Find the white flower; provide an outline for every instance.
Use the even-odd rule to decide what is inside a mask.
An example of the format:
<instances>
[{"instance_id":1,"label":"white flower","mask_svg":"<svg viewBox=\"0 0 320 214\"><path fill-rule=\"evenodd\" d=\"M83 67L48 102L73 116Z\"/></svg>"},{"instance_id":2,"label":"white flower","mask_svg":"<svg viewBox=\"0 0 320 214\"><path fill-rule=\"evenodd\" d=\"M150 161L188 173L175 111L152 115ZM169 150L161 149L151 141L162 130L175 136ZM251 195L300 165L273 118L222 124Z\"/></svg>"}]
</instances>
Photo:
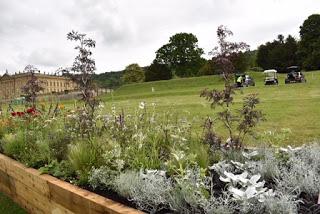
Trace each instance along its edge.
<instances>
[{"instance_id":1,"label":"white flower","mask_svg":"<svg viewBox=\"0 0 320 214\"><path fill-rule=\"evenodd\" d=\"M242 154L245 158L250 159L253 157L258 155L259 154L258 151L254 151L250 153L242 152Z\"/></svg>"},{"instance_id":2,"label":"white flower","mask_svg":"<svg viewBox=\"0 0 320 214\"><path fill-rule=\"evenodd\" d=\"M116 162L118 169L123 169L125 163L124 160L120 159L117 159Z\"/></svg>"},{"instance_id":3,"label":"white flower","mask_svg":"<svg viewBox=\"0 0 320 214\"><path fill-rule=\"evenodd\" d=\"M116 113L116 107L113 105L111 108L112 114L115 115Z\"/></svg>"},{"instance_id":4,"label":"white flower","mask_svg":"<svg viewBox=\"0 0 320 214\"><path fill-rule=\"evenodd\" d=\"M145 109L146 104L143 100L141 103L140 101L139 108L141 109Z\"/></svg>"},{"instance_id":5,"label":"white flower","mask_svg":"<svg viewBox=\"0 0 320 214\"><path fill-rule=\"evenodd\" d=\"M224 171L224 175L227 177L225 178L221 176L220 177L219 179L224 182L230 183L229 182L237 183L242 182L240 183L246 184L249 180L248 178L247 180L248 174L247 170L246 172L245 170L242 174L236 175L235 174Z\"/></svg>"},{"instance_id":6,"label":"white flower","mask_svg":"<svg viewBox=\"0 0 320 214\"><path fill-rule=\"evenodd\" d=\"M238 169L243 169L244 165L243 163L242 165L242 163L231 160L231 163Z\"/></svg>"},{"instance_id":7,"label":"white flower","mask_svg":"<svg viewBox=\"0 0 320 214\"><path fill-rule=\"evenodd\" d=\"M179 161L184 159L185 155L183 151L175 151L177 152L173 152L171 153L176 160Z\"/></svg>"},{"instance_id":8,"label":"white flower","mask_svg":"<svg viewBox=\"0 0 320 214\"><path fill-rule=\"evenodd\" d=\"M261 175L259 174L255 175L254 175L250 178L249 182L252 184L256 184L259 179L260 179Z\"/></svg>"},{"instance_id":9,"label":"white flower","mask_svg":"<svg viewBox=\"0 0 320 214\"><path fill-rule=\"evenodd\" d=\"M302 147L298 147L294 148L289 145L288 147L287 145L287 148L280 147L282 148L278 149L282 152L288 152L286 153L290 152L293 152L301 150L303 147L302 145Z\"/></svg>"}]
</instances>

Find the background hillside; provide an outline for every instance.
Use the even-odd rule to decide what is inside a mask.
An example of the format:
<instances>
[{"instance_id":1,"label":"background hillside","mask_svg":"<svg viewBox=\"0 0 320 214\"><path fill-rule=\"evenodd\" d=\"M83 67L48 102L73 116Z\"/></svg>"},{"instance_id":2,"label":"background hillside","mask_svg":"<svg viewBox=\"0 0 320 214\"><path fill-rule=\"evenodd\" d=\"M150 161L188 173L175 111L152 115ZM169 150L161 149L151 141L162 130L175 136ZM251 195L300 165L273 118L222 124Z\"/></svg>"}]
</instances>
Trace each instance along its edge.
<instances>
[{"instance_id":1,"label":"background hillside","mask_svg":"<svg viewBox=\"0 0 320 214\"><path fill-rule=\"evenodd\" d=\"M265 86L263 82L264 77L263 73L253 72L249 72L256 82L256 87L243 88L237 92L241 95L235 97L236 108L240 107L241 98L248 93L258 93L261 101L260 107L265 114L267 120L258 127L259 133L270 132L274 132L283 137L283 139L271 139L276 144L302 144L313 140L320 137L320 133L319 129L320 125L320 89L319 84L320 76L320 72L306 72L307 83L284 85L285 74L279 74L279 86ZM207 101L199 96L201 90L205 89L222 88L223 84L219 76L201 76L203 77L184 78L168 80L124 85L112 93L107 95L102 98L106 106L106 111L110 111L111 106L115 106L117 110L123 109L125 113L130 114L135 112L140 102L144 101L152 109L152 103L155 103L157 111L164 112L173 112L177 115L186 116L189 120L193 121L199 133L201 133L203 120L208 116L213 116L215 110L211 109ZM251 138L247 140L251 143L260 140ZM217 129L220 129L221 124L217 124ZM266 136L271 138L274 136Z\"/></svg>"}]
</instances>

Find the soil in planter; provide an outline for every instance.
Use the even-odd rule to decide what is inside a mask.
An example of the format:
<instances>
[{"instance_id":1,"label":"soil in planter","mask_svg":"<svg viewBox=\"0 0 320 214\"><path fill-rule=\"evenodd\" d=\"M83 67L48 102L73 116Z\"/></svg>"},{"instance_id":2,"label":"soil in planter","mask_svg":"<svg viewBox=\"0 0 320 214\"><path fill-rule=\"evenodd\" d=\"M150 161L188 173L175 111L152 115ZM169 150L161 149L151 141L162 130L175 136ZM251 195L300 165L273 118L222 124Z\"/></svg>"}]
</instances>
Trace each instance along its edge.
<instances>
[{"instance_id":1,"label":"soil in planter","mask_svg":"<svg viewBox=\"0 0 320 214\"><path fill-rule=\"evenodd\" d=\"M79 186L82 188L87 190L91 192L93 192L97 194L107 198L125 205L131 207L136 208L135 204L131 201L130 201L126 198L121 196L115 192L113 191L99 188L93 189L92 187L88 186Z\"/></svg>"},{"instance_id":2,"label":"soil in planter","mask_svg":"<svg viewBox=\"0 0 320 214\"><path fill-rule=\"evenodd\" d=\"M133 208L138 209L138 208L134 203L134 202L129 200L126 198L121 196L115 192L111 190L108 190L99 188L93 189L92 187L88 186L81 186L81 188L85 189L91 192L93 192L97 194L112 200L118 202L122 204ZM163 209L159 211L154 214L164 214L175 213L171 210L167 209Z\"/></svg>"},{"instance_id":3,"label":"soil in planter","mask_svg":"<svg viewBox=\"0 0 320 214\"><path fill-rule=\"evenodd\" d=\"M320 206L318 203L317 205L318 197L319 196L314 197L310 197L309 195L305 193L301 193L299 198L303 201L300 203L299 212L301 214L320 214Z\"/></svg>"}]
</instances>

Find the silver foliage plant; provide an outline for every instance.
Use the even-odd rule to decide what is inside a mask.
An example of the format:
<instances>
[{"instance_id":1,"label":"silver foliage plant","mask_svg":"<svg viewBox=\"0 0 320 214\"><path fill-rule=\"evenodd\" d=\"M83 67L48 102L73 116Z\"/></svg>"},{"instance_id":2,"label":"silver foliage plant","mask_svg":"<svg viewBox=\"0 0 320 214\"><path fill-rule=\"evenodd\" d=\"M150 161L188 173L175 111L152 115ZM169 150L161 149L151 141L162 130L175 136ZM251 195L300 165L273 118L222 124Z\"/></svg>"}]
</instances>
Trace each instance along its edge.
<instances>
[{"instance_id":1,"label":"silver foliage plant","mask_svg":"<svg viewBox=\"0 0 320 214\"><path fill-rule=\"evenodd\" d=\"M230 194L223 194L223 196L216 198L213 196L209 196L205 191L206 179L200 175L200 171L197 169L193 170L189 169L186 175L178 178L174 182L171 178L167 178L164 171L153 170L139 171L141 172L128 171L120 174L114 181L114 185L113 189L121 195L131 200L141 209L153 213L165 209L169 209L177 213L207 213L230 214L235 212L237 205L231 199Z\"/></svg>"},{"instance_id":2,"label":"silver foliage plant","mask_svg":"<svg viewBox=\"0 0 320 214\"><path fill-rule=\"evenodd\" d=\"M314 144L293 149L282 149L282 151L288 156L288 160L285 167L284 165L280 170L280 176L276 180L277 188L286 193L290 193L294 192L296 194L304 193L308 194L312 197L319 195L320 189L320 148L319 144L314 143Z\"/></svg>"},{"instance_id":3,"label":"silver foliage plant","mask_svg":"<svg viewBox=\"0 0 320 214\"><path fill-rule=\"evenodd\" d=\"M208 175L208 171L198 166L196 161L191 161L184 148L189 140L190 126L188 122L182 121L174 123L168 119L165 124L156 123L162 118L153 112L149 113L145 110L150 106L145 102L139 104L139 110L133 115L117 114L113 107L112 115L105 115L100 117L103 131L108 133L106 140L107 152L103 156L105 162L104 166L91 171L90 182L93 187L103 187L111 189L132 201L141 209L152 213L169 210L178 213L297 213L301 205L299 193L306 193L312 196L319 194L320 188L320 155L320 146L316 144L299 148L263 149L258 151L246 152L236 151L241 158L230 156L208 168L210 173L213 171L217 173L226 188L216 189L217 180ZM142 150L151 139L159 139L153 134L156 129L163 134L168 141L173 146L171 150L167 151L168 157L172 157L172 163L166 159L166 164L150 166L146 165L140 165L127 171L131 158L130 154L140 155ZM148 148L141 158L152 154ZM133 153L126 153L128 148L133 147ZM173 168L182 170L169 170Z\"/></svg>"},{"instance_id":4,"label":"silver foliage plant","mask_svg":"<svg viewBox=\"0 0 320 214\"><path fill-rule=\"evenodd\" d=\"M297 213L298 204L299 202L294 194L287 192L284 193L276 189L275 190L265 187L265 180L262 178L270 178L276 180L280 174L280 165L281 165L271 152L265 151L262 159L258 161L250 160L259 153L255 151L250 153L243 153L243 155L247 160L243 163L232 161L222 161L212 166L211 169L215 170L220 176L220 180L226 183L228 187L227 192L231 197L231 201L235 202L238 205L237 210L241 213ZM262 175L261 177L260 171Z\"/></svg>"},{"instance_id":5,"label":"silver foliage plant","mask_svg":"<svg viewBox=\"0 0 320 214\"><path fill-rule=\"evenodd\" d=\"M230 160L224 160L210 167L211 170L215 170L220 176L220 180L224 182L227 186L224 192L218 196L214 194L212 187L215 183L207 176L202 174L200 169L187 169L184 175L168 177L166 171L156 170L151 170L131 171L121 172L109 182L105 182L115 191L132 201L141 209L152 213L168 209L177 213L219 213L223 214L236 213L285 213L289 214L294 213L298 213L299 204L298 193L302 191L306 191L311 194L318 193L319 189L316 183L319 176L319 164L320 159L318 156L320 149L319 145L313 145L298 149L288 150L285 153L281 152L278 157L272 152L266 150L257 162L253 160L257 155L261 155L256 152L246 153L242 154L246 161L242 162L243 163ZM274 181L273 185L266 187L264 178L270 178ZM306 170L312 170L314 175L312 177L310 172L306 172ZM301 179L300 184L295 177ZM276 169L271 169L273 165ZM263 171L264 167L268 168Z\"/></svg>"},{"instance_id":6,"label":"silver foliage plant","mask_svg":"<svg viewBox=\"0 0 320 214\"><path fill-rule=\"evenodd\" d=\"M114 189L121 195L128 198L134 202L140 209L145 210L151 213L155 213L157 211L161 209L167 208L168 204L167 198L168 199L173 187L172 182L170 178L166 178L164 172L156 170L148 170L144 172L143 171L137 172L130 171L122 173L115 179L114 184Z\"/></svg>"}]
</instances>

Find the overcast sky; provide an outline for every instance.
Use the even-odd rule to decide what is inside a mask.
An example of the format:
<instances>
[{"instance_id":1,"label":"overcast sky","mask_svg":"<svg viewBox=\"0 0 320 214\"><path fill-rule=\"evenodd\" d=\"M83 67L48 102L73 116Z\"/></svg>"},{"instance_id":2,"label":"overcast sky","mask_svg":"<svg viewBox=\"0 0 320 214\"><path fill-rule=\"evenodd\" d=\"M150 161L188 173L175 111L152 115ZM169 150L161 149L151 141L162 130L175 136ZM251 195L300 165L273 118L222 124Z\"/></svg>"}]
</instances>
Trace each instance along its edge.
<instances>
[{"instance_id":1,"label":"overcast sky","mask_svg":"<svg viewBox=\"0 0 320 214\"><path fill-rule=\"evenodd\" d=\"M155 51L168 41L170 36L179 32L189 32L195 34L198 38L200 47L204 48L206 55L216 44L216 30L219 25L224 24L234 32L233 40L243 41L247 43L254 49L260 44L274 39L279 34L291 34L299 39L299 27L308 16L314 13L320 13L320 0L22 0L0 0L0 74L4 73L7 68L10 74L22 70L28 64L32 64L46 72L54 72L57 68L71 66L76 53L73 48L74 44L66 39L66 34L73 29L85 33L97 42L97 46L93 51L98 73L109 71L116 71L121 70L130 63L137 63L142 66L150 64L155 56Z\"/></svg>"}]
</instances>

